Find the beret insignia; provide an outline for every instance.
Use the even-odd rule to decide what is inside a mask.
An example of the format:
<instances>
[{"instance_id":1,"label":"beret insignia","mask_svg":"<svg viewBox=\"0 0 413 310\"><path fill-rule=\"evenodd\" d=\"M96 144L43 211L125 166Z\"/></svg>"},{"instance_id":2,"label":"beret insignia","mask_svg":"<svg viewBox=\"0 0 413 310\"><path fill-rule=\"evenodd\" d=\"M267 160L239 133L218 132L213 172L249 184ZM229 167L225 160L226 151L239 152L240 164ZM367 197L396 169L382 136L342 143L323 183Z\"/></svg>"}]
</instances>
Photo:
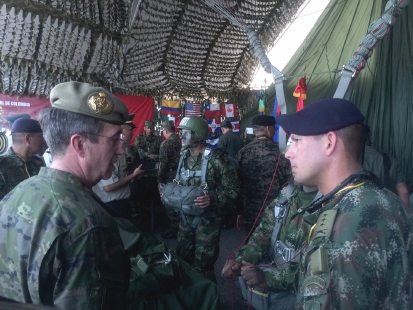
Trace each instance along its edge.
<instances>
[{"instance_id":1,"label":"beret insignia","mask_svg":"<svg viewBox=\"0 0 413 310\"><path fill-rule=\"evenodd\" d=\"M100 93L90 95L88 100L88 104L91 109L97 114L106 115L104 114L109 114L113 109L114 105L106 95L106 94L102 92L98 92Z\"/></svg>"}]
</instances>

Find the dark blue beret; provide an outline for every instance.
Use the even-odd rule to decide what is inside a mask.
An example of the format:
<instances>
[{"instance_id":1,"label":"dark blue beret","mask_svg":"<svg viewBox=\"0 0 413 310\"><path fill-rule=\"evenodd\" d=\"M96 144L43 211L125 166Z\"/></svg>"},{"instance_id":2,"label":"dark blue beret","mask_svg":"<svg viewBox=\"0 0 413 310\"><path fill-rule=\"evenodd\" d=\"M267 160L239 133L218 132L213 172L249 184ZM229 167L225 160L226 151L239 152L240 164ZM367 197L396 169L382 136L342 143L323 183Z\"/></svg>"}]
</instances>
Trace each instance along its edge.
<instances>
[{"instance_id":1,"label":"dark blue beret","mask_svg":"<svg viewBox=\"0 0 413 310\"><path fill-rule=\"evenodd\" d=\"M12 126L11 131L13 133L31 133L42 132L42 130L38 121L33 119L22 118L15 120Z\"/></svg>"},{"instance_id":2,"label":"dark blue beret","mask_svg":"<svg viewBox=\"0 0 413 310\"><path fill-rule=\"evenodd\" d=\"M23 113L19 114L15 114L7 116L6 119L8 122L9 126L13 126L12 125L17 119L24 118L30 119L31 118L29 114Z\"/></svg>"},{"instance_id":3,"label":"dark blue beret","mask_svg":"<svg viewBox=\"0 0 413 310\"><path fill-rule=\"evenodd\" d=\"M252 125L255 126L275 126L276 122L275 118L272 116L265 115L262 115L255 117L252 122Z\"/></svg>"},{"instance_id":4,"label":"dark blue beret","mask_svg":"<svg viewBox=\"0 0 413 310\"><path fill-rule=\"evenodd\" d=\"M276 118L277 123L289 134L295 134L305 136L318 135L326 133L330 131L335 131L346 127L350 125L363 122L365 118L357 106L348 100L336 98L331 98L312 103L300 111L292 114L279 115Z\"/></svg>"}]
</instances>

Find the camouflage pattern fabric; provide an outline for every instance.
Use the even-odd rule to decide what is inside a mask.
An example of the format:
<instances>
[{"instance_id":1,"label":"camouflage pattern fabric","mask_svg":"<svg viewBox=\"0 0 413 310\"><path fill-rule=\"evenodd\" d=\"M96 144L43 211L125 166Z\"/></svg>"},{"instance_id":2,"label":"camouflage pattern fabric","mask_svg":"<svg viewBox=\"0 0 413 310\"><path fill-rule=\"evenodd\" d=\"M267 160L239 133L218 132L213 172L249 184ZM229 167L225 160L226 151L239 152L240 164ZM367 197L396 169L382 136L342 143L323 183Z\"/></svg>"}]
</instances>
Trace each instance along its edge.
<instances>
[{"instance_id":1,"label":"camouflage pattern fabric","mask_svg":"<svg viewBox=\"0 0 413 310\"><path fill-rule=\"evenodd\" d=\"M316 204L324 206L317 211L305 216L305 221L311 224L316 223L321 213L330 210L337 210L330 237L318 233L317 226L308 247L304 250L301 262L300 283L300 288L297 300L297 309L412 309L411 290L413 286L413 228L412 213L404 208L402 201L394 194L386 189L381 189L373 182L373 178L367 170L361 169L337 186L333 192L340 191L325 201L321 201ZM321 265L311 261L311 253L321 247L327 250L325 272L312 273L311 269Z\"/></svg>"},{"instance_id":2,"label":"camouflage pattern fabric","mask_svg":"<svg viewBox=\"0 0 413 310\"><path fill-rule=\"evenodd\" d=\"M219 237L224 218L227 211L226 206L238 197L239 189L239 183L235 169L229 162L224 153L219 150L212 150L213 154L208 163L206 178L209 189L209 194L211 198L211 205L207 207L207 211L203 214L195 232L190 229L182 218L179 227L176 250L178 255L190 264L195 266L198 270L209 278L215 280L214 273L214 266L219 254ZM201 170L202 164L202 153L198 156L195 163L191 162L190 154L189 150L183 150L182 155L186 157L183 163L184 168L193 171ZM184 186L201 186L201 177L194 177L183 183ZM185 216L190 225L194 217L190 216Z\"/></svg>"},{"instance_id":3,"label":"camouflage pattern fabric","mask_svg":"<svg viewBox=\"0 0 413 310\"><path fill-rule=\"evenodd\" d=\"M219 148L235 158L238 152L243 146L243 142L241 138L236 134L232 131L231 130L219 137L218 148Z\"/></svg>"},{"instance_id":4,"label":"camouflage pattern fabric","mask_svg":"<svg viewBox=\"0 0 413 310\"><path fill-rule=\"evenodd\" d=\"M302 186L298 186L291 195L288 200L289 211L285 223L280 232L279 239L287 246L297 252L306 244L308 235L311 227L302 220L307 206L308 208L318 191L306 192L302 191ZM275 223L274 208L278 199L285 195L285 187L280 193L279 197L266 206L260 222L246 245L241 248L235 255L235 260L240 263L244 261L257 265L262 261L271 262L272 258L267 257L268 247L275 247L271 244L271 238ZM299 263L291 262L279 267L275 267L269 271L264 271L268 289L275 292L287 291L297 295L299 274Z\"/></svg>"},{"instance_id":5,"label":"camouflage pattern fabric","mask_svg":"<svg viewBox=\"0 0 413 310\"><path fill-rule=\"evenodd\" d=\"M166 140L161 143L159 154L159 166L157 174L158 183L165 183L172 182L175 177L179 162L180 157L181 145L181 140L179 135L172 133Z\"/></svg>"},{"instance_id":6,"label":"camouflage pattern fabric","mask_svg":"<svg viewBox=\"0 0 413 310\"><path fill-rule=\"evenodd\" d=\"M41 168L39 175L24 181L4 198L0 203L0 295L21 302L48 305L66 309L121 309L125 298L127 284L124 278L126 274L124 268L130 268L124 263L125 253L116 222L105 210L101 201L92 191L84 187L78 178L66 172L48 168Z\"/></svg>"},{"instance_id":7,"label":"camouflage pattern fabric","mask_svg":"<svg viewBox=\"0 0 413 310\"><path fill-rule=\"evenodd\" d=\"M257 136L256 140L248 144L238 152L237 159L239 163L239 167L238 172L241 183L241 193L243 202L243 206L242 210L244 223L247 227L252 227L255 220L258 215L268 191L276 168L277 166L277 172L267 199L267 204L275 199L284 185L288 182L292 175L290 163L280 151L277 143L274 142L263 136Z\"/></svg>"},{"instance_id":8,"label":"camouflage pattern fabric","mask_svg":"<svg viewBox=\"0 0 413 310\"><path fill-rule=\"evenodd\" d=\"M134 146L138 152L141 160L149 158L150 154L154 154L159 155L160 146L162 141L160 137L156 135L149 137L144 133L142 133L135 137Z\"/></svg>"},{"instance_id":9,"label":"camouflage pattern fabric","mask_svg":"<svg viewBox=\"0 0 413 310\"><path fill-rule=\"evenodd\" d=\"M9 192L21 182L26 179L30 177L38 174L41 167L45 166L45 163L38 156L33 156L31 160L26 163L13 152L12 148L9 148L7 152L0 156L0 200Z\"/></svg>"}]
</instances>

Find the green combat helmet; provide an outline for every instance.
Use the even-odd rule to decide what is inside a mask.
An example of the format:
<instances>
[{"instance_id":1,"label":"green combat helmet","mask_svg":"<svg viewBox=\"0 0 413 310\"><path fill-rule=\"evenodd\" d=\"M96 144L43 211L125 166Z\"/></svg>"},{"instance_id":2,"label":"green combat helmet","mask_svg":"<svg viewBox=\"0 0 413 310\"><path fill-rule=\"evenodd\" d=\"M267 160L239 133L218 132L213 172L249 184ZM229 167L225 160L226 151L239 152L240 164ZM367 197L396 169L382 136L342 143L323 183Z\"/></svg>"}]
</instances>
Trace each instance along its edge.
<instances>
[{"instance_id":1,"label":"green combat helmet","mask_svg":"<svg viewBox=\"0 0 413 310\"><path fill-rule=\"evenodd\" d=\"M178 128L182 130L181 133L182 146L184 149L188 147L194 147L202 140L206 141L208 137L208 126L207 122L203 119L199 117L193 116L184 117L179 124Z\"/></svg>"}]
</instances>

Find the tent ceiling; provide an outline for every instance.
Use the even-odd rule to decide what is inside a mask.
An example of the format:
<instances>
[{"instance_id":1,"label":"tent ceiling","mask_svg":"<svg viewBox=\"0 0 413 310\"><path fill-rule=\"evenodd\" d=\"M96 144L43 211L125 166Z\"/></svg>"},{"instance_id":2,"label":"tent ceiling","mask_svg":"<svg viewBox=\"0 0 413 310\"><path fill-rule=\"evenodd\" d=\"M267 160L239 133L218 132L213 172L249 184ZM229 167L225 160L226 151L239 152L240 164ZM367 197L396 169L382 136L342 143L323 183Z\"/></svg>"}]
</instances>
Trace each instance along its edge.
<instances>
[{"instance_id":1,"label":"tent ceiling","mask_svg":"<svg viewBox=\"0 0 413 310\"><path fill-rule=\"evenodd\" d=\"M0 1L0 15L1 79L0 91L7 93L46 95L55 84L70 80L86 81L109 88L116 92L145 95L174 95L199 98L212 97L228 98L248 87L258 63L245 32L211 9L200 0L72 0ZM237 0L214 0L230 5L242 21L256 29L265 51L272 47L273 42L296 12L304 0Z\"/></svg>"}]
</instances>

